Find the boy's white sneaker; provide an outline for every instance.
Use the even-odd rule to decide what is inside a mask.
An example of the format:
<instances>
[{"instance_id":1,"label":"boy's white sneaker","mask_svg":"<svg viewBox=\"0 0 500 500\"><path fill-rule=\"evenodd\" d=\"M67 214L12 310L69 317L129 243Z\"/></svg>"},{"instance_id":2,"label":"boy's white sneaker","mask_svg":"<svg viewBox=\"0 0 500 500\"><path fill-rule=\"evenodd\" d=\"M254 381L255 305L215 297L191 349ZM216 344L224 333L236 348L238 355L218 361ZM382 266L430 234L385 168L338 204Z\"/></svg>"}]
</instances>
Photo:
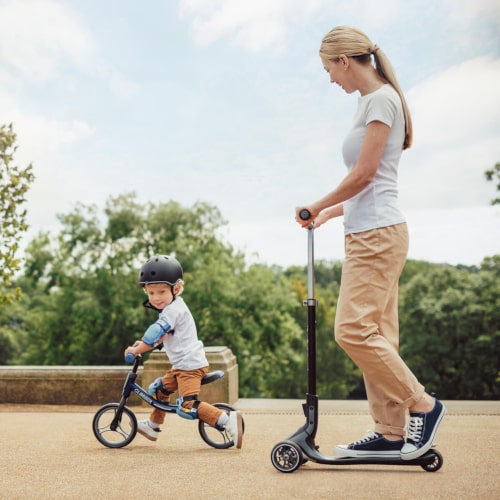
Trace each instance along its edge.
<instances>
[{"instance_id":1,"label":"boy's white sneaker","mask_svg":"<svg viewBox=\"0 0 500 500\"><path fill-rule=\"evenodd\" d=\"M232 439L235 445L238 450L242 445L243 430L242 419L242 414L238 411L229 411L229 420L225 426L226 430Z\"/></svg>"},{"instance_id":2,"label":"boy's white sneaker","mask_svg":"<svg viewBox=\"0 0 500 500\"><path fill-rule=\"evenodd\" d=\"M158 428L152 428L148 420L137 421L138 426L137 431L141 434L148 439L152 441L156 441L158 437L158 434L162 431Z\"/></svg>"}]
</instances>

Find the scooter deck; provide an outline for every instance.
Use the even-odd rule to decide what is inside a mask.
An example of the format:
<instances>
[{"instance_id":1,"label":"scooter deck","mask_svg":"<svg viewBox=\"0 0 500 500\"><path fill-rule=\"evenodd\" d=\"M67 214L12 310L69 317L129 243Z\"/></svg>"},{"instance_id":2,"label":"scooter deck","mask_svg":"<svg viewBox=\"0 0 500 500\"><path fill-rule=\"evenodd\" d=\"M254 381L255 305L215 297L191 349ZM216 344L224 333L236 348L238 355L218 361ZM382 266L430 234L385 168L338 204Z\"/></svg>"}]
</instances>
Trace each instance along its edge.
<instances>
[{"instance_id":1,"label":"scooter deck","mask_svg":"<svg viewBox=\"0 0 500 500\"><path fill-rule=\"evenodd\" d=\"M305 449L301 446L304 457L316 463L326 465L336 465L340 466L351 465L383 465L406 466L420 466L432 464L435 460L435 454L432 450L430 450L420 457L410 460L403 460L398 457L369 456L363 457L340 457L324 455L317 450Z\"/></svg>"}]
</instances>

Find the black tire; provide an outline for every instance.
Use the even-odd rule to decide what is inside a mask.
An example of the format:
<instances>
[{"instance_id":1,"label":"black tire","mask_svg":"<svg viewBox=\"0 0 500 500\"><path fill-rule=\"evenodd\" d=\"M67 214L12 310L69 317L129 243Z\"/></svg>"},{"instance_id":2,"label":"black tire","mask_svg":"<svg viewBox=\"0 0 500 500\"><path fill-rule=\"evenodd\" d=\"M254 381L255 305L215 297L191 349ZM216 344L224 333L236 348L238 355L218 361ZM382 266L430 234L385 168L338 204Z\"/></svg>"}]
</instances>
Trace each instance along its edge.
<instances>
[{"instance_id":1,"label":"black tire","mask_svg":"<svg viewBox=\"0 0 500 500\"><path fill-rule=\"evenodd\" d=\"M291 441L286 441L276 444L271 453L271 461L275 468L281 472L288 473L294 472L296 470L305 462L301 448L298 445Z\"/></svg>"},{"instance_id":2,"label":"black tire","mask_svg":"<svg viewBox=\"0 0 500 500\"><path fill-rule=\"evenodd\" d=\"M440 452L436 450L432 450L431 453L433 454L434 458L433 462L420 466L426 471L429 472L435 472L439 470L442 466L443 464L443 457Z\"/></svg>"},{"instance_id":3,"label":"black tire","mask_svg":"<svg viewBox=\"0 0 500 500\"><path fill-rule=\"evenodd\" d=\"M117 403L110 403L101 407L94 416L92 425L94 434L98 441L105 446L111 448L120 448L129 444L134 438L137 432L137 420L135 415L129 408L125 406L120 410L120 405Z\"/></svg>"},{"instance_id":4,"label":"black tire","mask_svg":"<svg viewBox=\"0 0 500 500\"><path fill-rule=\"evenodd\" d=\"M208 445L217 449L226 449L234 446L234 441L230 437L225 430L220 430L212 426L201 420L199 420L198 427L200 435L204 442L208 444ZM212 405L222 410L235 411L237 410L230 405L225 403L213 403ZM244 420L242 423L243 434L244 432Z\"/></svg>"}]
</instances>

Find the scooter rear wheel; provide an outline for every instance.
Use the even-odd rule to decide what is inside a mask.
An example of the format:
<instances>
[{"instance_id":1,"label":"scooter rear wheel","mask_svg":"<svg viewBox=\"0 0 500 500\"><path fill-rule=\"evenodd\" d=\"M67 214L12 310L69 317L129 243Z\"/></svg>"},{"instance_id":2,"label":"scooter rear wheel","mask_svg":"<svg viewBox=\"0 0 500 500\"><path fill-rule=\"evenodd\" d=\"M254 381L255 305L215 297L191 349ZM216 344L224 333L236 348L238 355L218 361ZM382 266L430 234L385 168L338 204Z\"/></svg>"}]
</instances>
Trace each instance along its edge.
<instances>
[{"instance_id":1,"label":"scooter rear wheel","mask_svg":"<svg viewBox=\"0 0 500 500\"><path fill-rule=\"evenodd\" d=\"M296 470L304 463L303 453L300 447L295 443L291 441L285 441L275 445L271 453L271 461L275 468L281 472L288 473L294 472Z\"/></svg>"},{"instance_id":2,"label":"scooter rear wheel","mask_svg":"<svg viewBox=\"0 0 500 500\"><path fill-rule=\"evenodd\" d=\"M134 438L137 432L137 420L134 413L126 406L122 407L117 403L110 403L101 407L95 414L92 425L94 434L98 441L105 446L111 448L120 448L129 444Z\"/></svg>"}]
</instances>

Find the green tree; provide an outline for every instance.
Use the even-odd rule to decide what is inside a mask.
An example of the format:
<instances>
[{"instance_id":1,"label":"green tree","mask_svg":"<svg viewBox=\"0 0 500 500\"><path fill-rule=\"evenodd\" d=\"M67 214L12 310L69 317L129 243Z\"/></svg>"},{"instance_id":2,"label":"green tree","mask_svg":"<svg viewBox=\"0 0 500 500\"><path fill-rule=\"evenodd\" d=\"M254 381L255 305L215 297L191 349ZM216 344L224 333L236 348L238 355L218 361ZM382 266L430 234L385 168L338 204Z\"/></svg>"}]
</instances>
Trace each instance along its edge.
<instances>
[{"instance_id":1,"label":"green tree","mask_svg":"<svg viewBox=\"0 0 500 500\"><path fill-rule=\"evenodd\" d=\"M496 181L496 187L497 191L500 191L500 164L498 161L493 168L485 171L485 174L487 181ZM491 201L491 205L493 205L500 204L500 197L496 197Z\"/></svg>"},{"instance_id":2,"label":"green tree","mask_svg":"<svg viewBox=\"0 0 500 500\"><path fill-rule=\"evenodd\" d=\"M400 291L401 350L403 357L429 391L434 389L442 398L463 399L497 399L500 395L499 371L500 333L500 256L495 256L484 260L478 273L449 266L437 266L429 273L415 275Z\"/></svg>"},{"instance_id":3,"label":"green tree","mask_svg":"<svg viewBox=\"0 0 500 500\"><path fill-rule=\"evenodd\" d=\"M219 230L225 222L216 208L202 202L187 209L172 201L163 203L140 203L133 193L110 198L106 204L103 217L95 206L78 205L70 213L58 216L63 229L54 237L42 232L29 243L26 253L25 272L19 284L29 291L29 301L23 321L18 330L21 337L24 331L22 354L15 360L24 364L121 364L123 349L142 335L147 326L157 318L153 311L143 309L141 305L145 297L137 282L138 270L147 257L157 253L174 254L182 263L185 273L185 298L197 322L200 337L206 345L228 345L238 358L240 378L240 395L247 397L269 397L281 391L284 397L296 388L296 372L304 357L301 340L302 333L293 316L295 296L281 270L255 265L247 267L243 254L236 252L219 238Z\"/></svg>"},{"instance_id":4,"label":"green tree","mask_svg":"<svg viewBox=\"0 0 500 500\"><path fill-rule=\"evenodd\" d=\"M16 256L23 233L27 230L26 211L22 206L26 200L25 196L34 178L31 164L24 168L13 164L14 154L17 148L16 144L16 135L13 131L12 125L7 126L3 125L0 129L0 307L20 298L20 289L9 290L14 274L20 269L20 260Z\"/></svg>"}]
</instances>

